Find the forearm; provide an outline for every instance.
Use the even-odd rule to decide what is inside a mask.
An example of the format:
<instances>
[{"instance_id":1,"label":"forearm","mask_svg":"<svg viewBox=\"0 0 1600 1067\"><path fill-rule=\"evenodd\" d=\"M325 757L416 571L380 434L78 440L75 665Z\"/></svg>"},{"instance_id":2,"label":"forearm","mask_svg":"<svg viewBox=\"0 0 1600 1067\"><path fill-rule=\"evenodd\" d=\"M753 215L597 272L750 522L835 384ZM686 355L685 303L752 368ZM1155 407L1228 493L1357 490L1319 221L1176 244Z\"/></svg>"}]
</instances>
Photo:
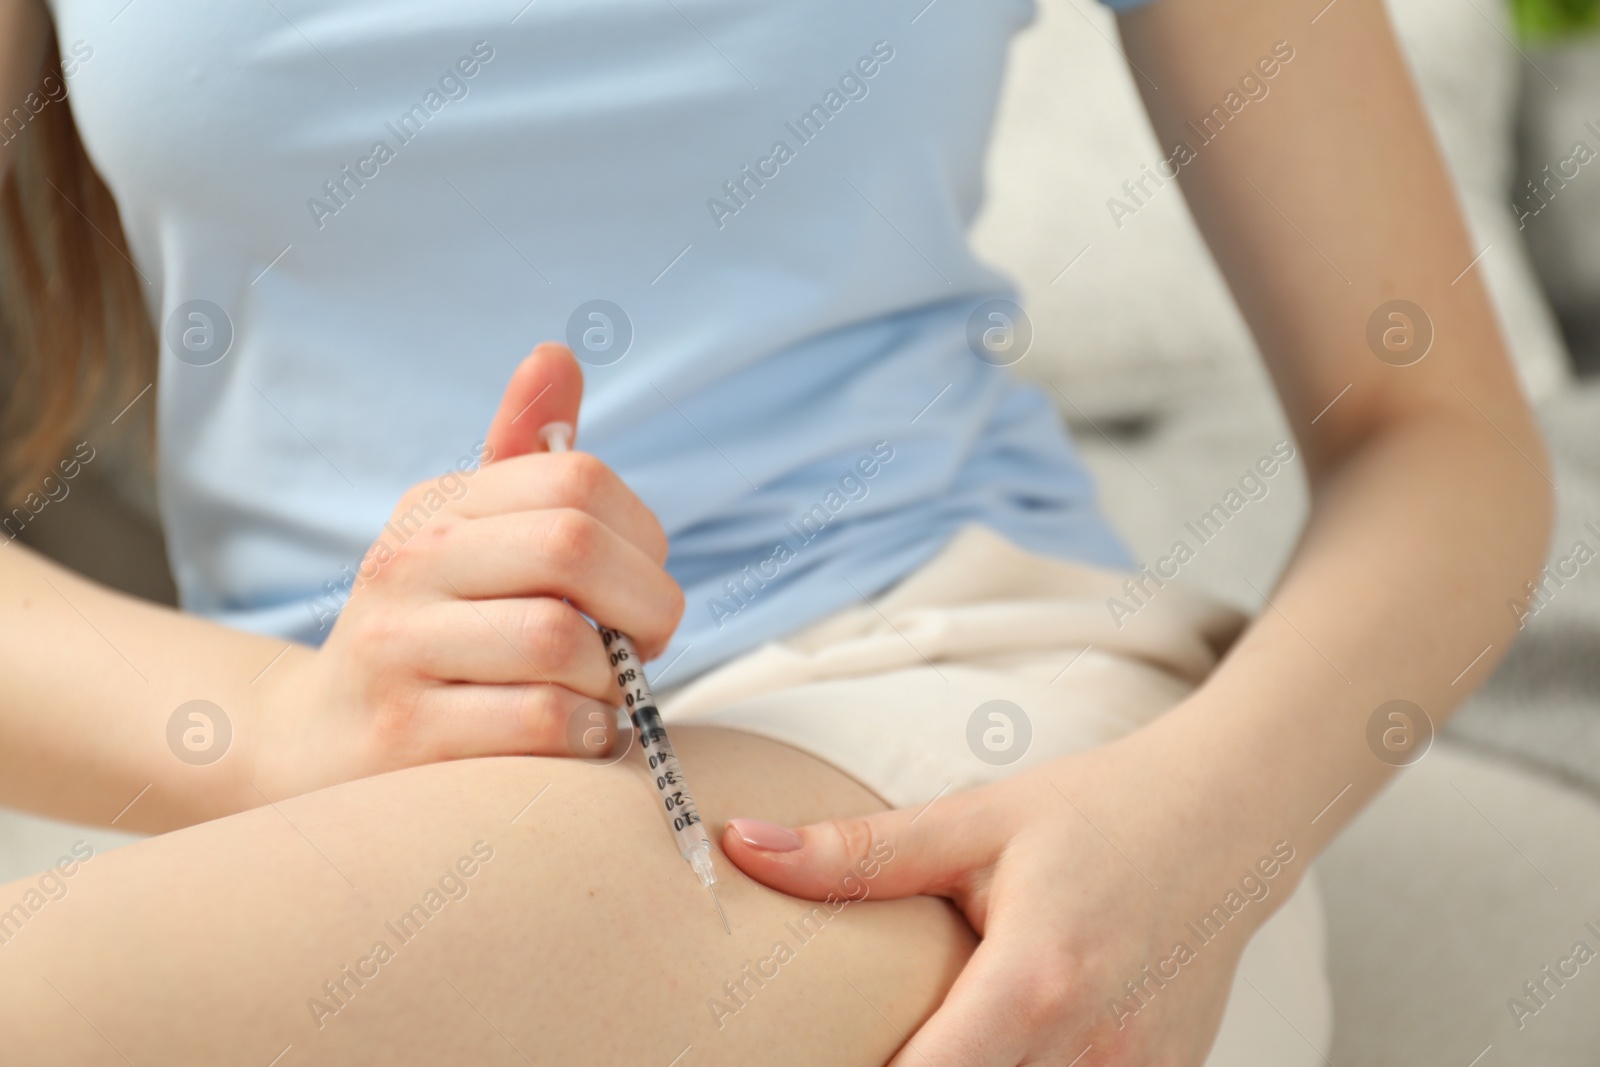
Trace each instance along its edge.
<instances>
[{"instance_id":1,"label":"forearm","mask_svg":"<svg viewBox=\"0 0 1600 1067\"><path fill-rule=\"evenodd\" d=\"M1490 672L1516 636L1516 619L1506 606L1539 567L1550 523L1547 488L1492 429L1442 416L1373 439L1325 477L1297 553L1275 589L1251 626L1207 682L1139 741L1161 753L1155 760L1177 779L1172 788L1190 800L1204 840L1235 842L1246 862L1268 842L1285 839L1310 858L1335 836L1397 769L1374 749L1368 723L1381 705L1400 698L1420 707L1435 731Z\"/></svg>"},{"instance_id":2,"label":"forearm","mask_svg":"<svg viewBox=\"0 0 1600 1067\"><path fill-rule=\"evenodd\" d=\"M1243 71L1271 90L1242 108L1180 168L1179 181L1269 367L1310 476L1313 506L1297 551L1273 589L1266 574L1248 575L1269 600L1206 685L1136 742L1155 754L1210 842L1235 841L1242 855L1280 838L1314 855L1353 816L1394 770L1368 746L1368 721L1381 704L1401 698L1421 707L1436 729L1506 652L1517 623L1507 605L1536 574L1550 535L1551 490L1542 443L1497 330L1447 174L1378 0L1258 6L1251 0L1160 0L1121 22L1130 60L1160 85L1140 84L1163 148L1196 138L1192 124L1239 87ZM1368 325L1397 297L1422 308L1412 326L1431 332L1431 348L1396 352L1373 347ZM1258 61L1294 51L1269 80Z\"/></svg>"},{"instance_id":3,"label":"forearm","mask_svg":"<svg viewBox=\"0 0 1600 1067\"><path fill-rule=\"evenodd\" d=\"M287 643L239 632L107 590L58 566L13 540L0 543L0 803L68 820L135 830L165 830L254 806L247 769L251 730L268 681L253 684ZM209 753L186 748L180 729L176 751L169 741L169 723L179 706L196 699L211 701L226 715L233 735L222 758L203 764ZM198 748L222 746L220 731L207 738L203 732L188 739Z\"/></svg>"}]
</instances>

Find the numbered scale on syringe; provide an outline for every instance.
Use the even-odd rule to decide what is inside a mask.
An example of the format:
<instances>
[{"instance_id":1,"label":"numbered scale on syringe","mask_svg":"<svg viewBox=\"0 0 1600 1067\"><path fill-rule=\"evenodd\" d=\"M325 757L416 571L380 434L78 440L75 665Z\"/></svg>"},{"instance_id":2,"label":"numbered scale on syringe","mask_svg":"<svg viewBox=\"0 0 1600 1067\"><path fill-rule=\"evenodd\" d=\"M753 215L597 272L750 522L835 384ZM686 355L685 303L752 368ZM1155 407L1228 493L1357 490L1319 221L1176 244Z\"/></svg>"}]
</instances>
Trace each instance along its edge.
<instances>
[{"instance_id":1,"label":"numbered scale on syringe","mask_svg":"<svg viewBox=\"0 0 1600 1067\"><path fill-rule=\"evenodd\" d=\"M708 889L726 932L732 932L714 889L716 877L711 855L711 842L702 825L643 672L643 665L631 640L622 633L598 626L634 726L637 731L668 815L683 859L688 862L703 886ZM538 431L550 452L559 454L570 451L574 430L571 424L552 421Z\"/></svg>"},{"instance_id":2,"label":"numbered scale on syringe","mask_svg":"<svg viewBox=\"0 0 1600 1067\"><path fill-rule=\"evenodd\" d=\"M705 884L710 873L710 843L693 800L685 788L683 774L644 674L642 664L630 638L601 626L599 630L606 647L630 718L638 732L642 748L683 857L691 863Z\"/></svg>"}]
</instances>

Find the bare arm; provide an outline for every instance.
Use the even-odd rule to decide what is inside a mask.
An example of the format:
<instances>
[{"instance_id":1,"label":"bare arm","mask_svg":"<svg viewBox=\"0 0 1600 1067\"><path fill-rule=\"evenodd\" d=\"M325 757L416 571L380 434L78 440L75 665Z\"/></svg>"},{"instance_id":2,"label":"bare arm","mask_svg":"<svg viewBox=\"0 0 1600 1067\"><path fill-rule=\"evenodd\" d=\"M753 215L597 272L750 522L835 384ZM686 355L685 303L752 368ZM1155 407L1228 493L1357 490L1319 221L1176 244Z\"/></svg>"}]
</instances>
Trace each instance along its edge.
<instances>
[{"instance_id":1,"label":"bare arm","mask_svg":"<svg viewBox=\"0 0 1600 1067\"><path fill-rule=\"evenodd\" d=\"M259 804L238 772L245 753L229 751L209 766L179 760L167 743L167 722L179 706L196 699L212 701L229 716L229 729L243 730L269 687L250 685L286 643L235 631L106 589L51 562L18 542L0 540L0 769L0 803L87 824L154 830L197 822Z\"/></svg>"},{"instance_id":2,"label":"bare arm","mask_svg":"<svg viewBox=\"0 0 1600 1067\"><path fill-rule=\"evenodd\" d=\"M1161 143L1198 142L1192 129L1281 40L1294 50L1264 99L1249 104L1179 172L1185 194L1263 353L1311 474L1312 510L1295 555L1260 616L1213 678L1160 729L1178 746L1207 735L1218 758L1201 773L1229 802L1209 805L1219 819L1252 811L1262 833L1285 835L1319 850L1380 786L1392 769L1367 747L1366 721L1379 706L1398 697L1419 704L1438 727L1505 653L1517 629L1507 605L1541 564L1549 536L1552 492L1543 445L1493 318L1455 196L1379 0L1260 5L1246 0L1158 0L1120 23L1129 58L1159 85L1140 84ZM1399 297L1422 307L1436 331L1431 352L1401 368L1379 359L1367 344L1368 320L1380 306ZM1307 821L1349 784L1352 792L1313 826Z\"/></svg>"},{"instance_id":3,"label":"bare arm","mask_svg":"<svg viewBox=\"0 0 1600 1067\"><path fill-rule=\"evenodd\" d=\"M1213 1041L1240 953L1251 932L1289 896L1274 888L1265 908L1244 909L1213 939L1188 925L1260 872L1294 886L1315 856L1395 769L1368 743L1368 724L1379 707L1396 698L1416 703L1439 726L1514 638L1516 620L1505 604L1538 569L1550 529L1551 495L1542 445L1492 317L1453 193L1379 0L1267 4L1254 0L1159 0L1121 20L1124 40L1162 144L1191 143L1181 185L1262 350L1311 475L1312 511L1293 558L1260 614L1209 679L1172 711L1126 738L928 806L802 828L799 847L778 853L725 833L724 850L746 873L768 885L811 898L885 839L904 857L877 891L948 895L984 939L943 1004L894 1063L956 1067L1078 1062L1199 1066ZM1421 305L1437 333L1428 355L1407 367L1380 360L1365 340L1372 312L1397 297ZM1246 105L1238 81L1285 41L1269 94ZM1216 136L1201 145L1194 129L1216 104L1226 108Z\"/></svg>"}]
</instances>

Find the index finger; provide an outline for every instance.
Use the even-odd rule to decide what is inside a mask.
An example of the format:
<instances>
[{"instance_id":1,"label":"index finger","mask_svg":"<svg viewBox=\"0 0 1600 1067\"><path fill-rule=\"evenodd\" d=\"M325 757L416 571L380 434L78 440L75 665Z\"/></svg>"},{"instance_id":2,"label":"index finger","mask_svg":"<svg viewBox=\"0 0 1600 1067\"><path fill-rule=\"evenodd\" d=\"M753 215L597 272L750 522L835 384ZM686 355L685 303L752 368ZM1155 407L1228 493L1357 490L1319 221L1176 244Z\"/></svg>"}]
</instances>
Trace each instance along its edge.
<instances>
[{"instance_id":1,"label":"index finger","mask_svg":"<svg viewBox=\"0 0 1600 1067\"><path fill-rule=\"evenodd\" d=\"M489 463L471 476L471 481L451 509L464 518L487 518L514 512L572 508L587 513L632 544L658 564L665 563L669 542L655 515L607 464L587 453L554 454L538 452Z\"/></svg>"}]
</instances>

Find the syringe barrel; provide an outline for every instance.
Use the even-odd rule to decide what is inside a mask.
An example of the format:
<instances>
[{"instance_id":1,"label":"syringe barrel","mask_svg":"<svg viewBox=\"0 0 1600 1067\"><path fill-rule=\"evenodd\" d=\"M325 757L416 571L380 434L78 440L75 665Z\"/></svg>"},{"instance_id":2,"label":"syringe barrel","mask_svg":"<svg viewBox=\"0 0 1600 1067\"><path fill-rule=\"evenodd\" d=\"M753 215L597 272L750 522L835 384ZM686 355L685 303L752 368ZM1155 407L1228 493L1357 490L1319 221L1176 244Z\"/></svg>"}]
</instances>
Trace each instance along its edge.
<instances>
[{"instance_id":1,"label":"syringe barrel","mask_svg":"<svg viewBox=\"0 0 1600 1067\"><path fill-rule=\"evenodd\" d=\"M704 882L706 875L700 871L703 865L709 869L710 840L704 828L644 674L641 661L630 638L616 631L600 626L600 632L632 723L637 731L647 764L683 858L694 866Z\"/></svg>"}]
</instances>

